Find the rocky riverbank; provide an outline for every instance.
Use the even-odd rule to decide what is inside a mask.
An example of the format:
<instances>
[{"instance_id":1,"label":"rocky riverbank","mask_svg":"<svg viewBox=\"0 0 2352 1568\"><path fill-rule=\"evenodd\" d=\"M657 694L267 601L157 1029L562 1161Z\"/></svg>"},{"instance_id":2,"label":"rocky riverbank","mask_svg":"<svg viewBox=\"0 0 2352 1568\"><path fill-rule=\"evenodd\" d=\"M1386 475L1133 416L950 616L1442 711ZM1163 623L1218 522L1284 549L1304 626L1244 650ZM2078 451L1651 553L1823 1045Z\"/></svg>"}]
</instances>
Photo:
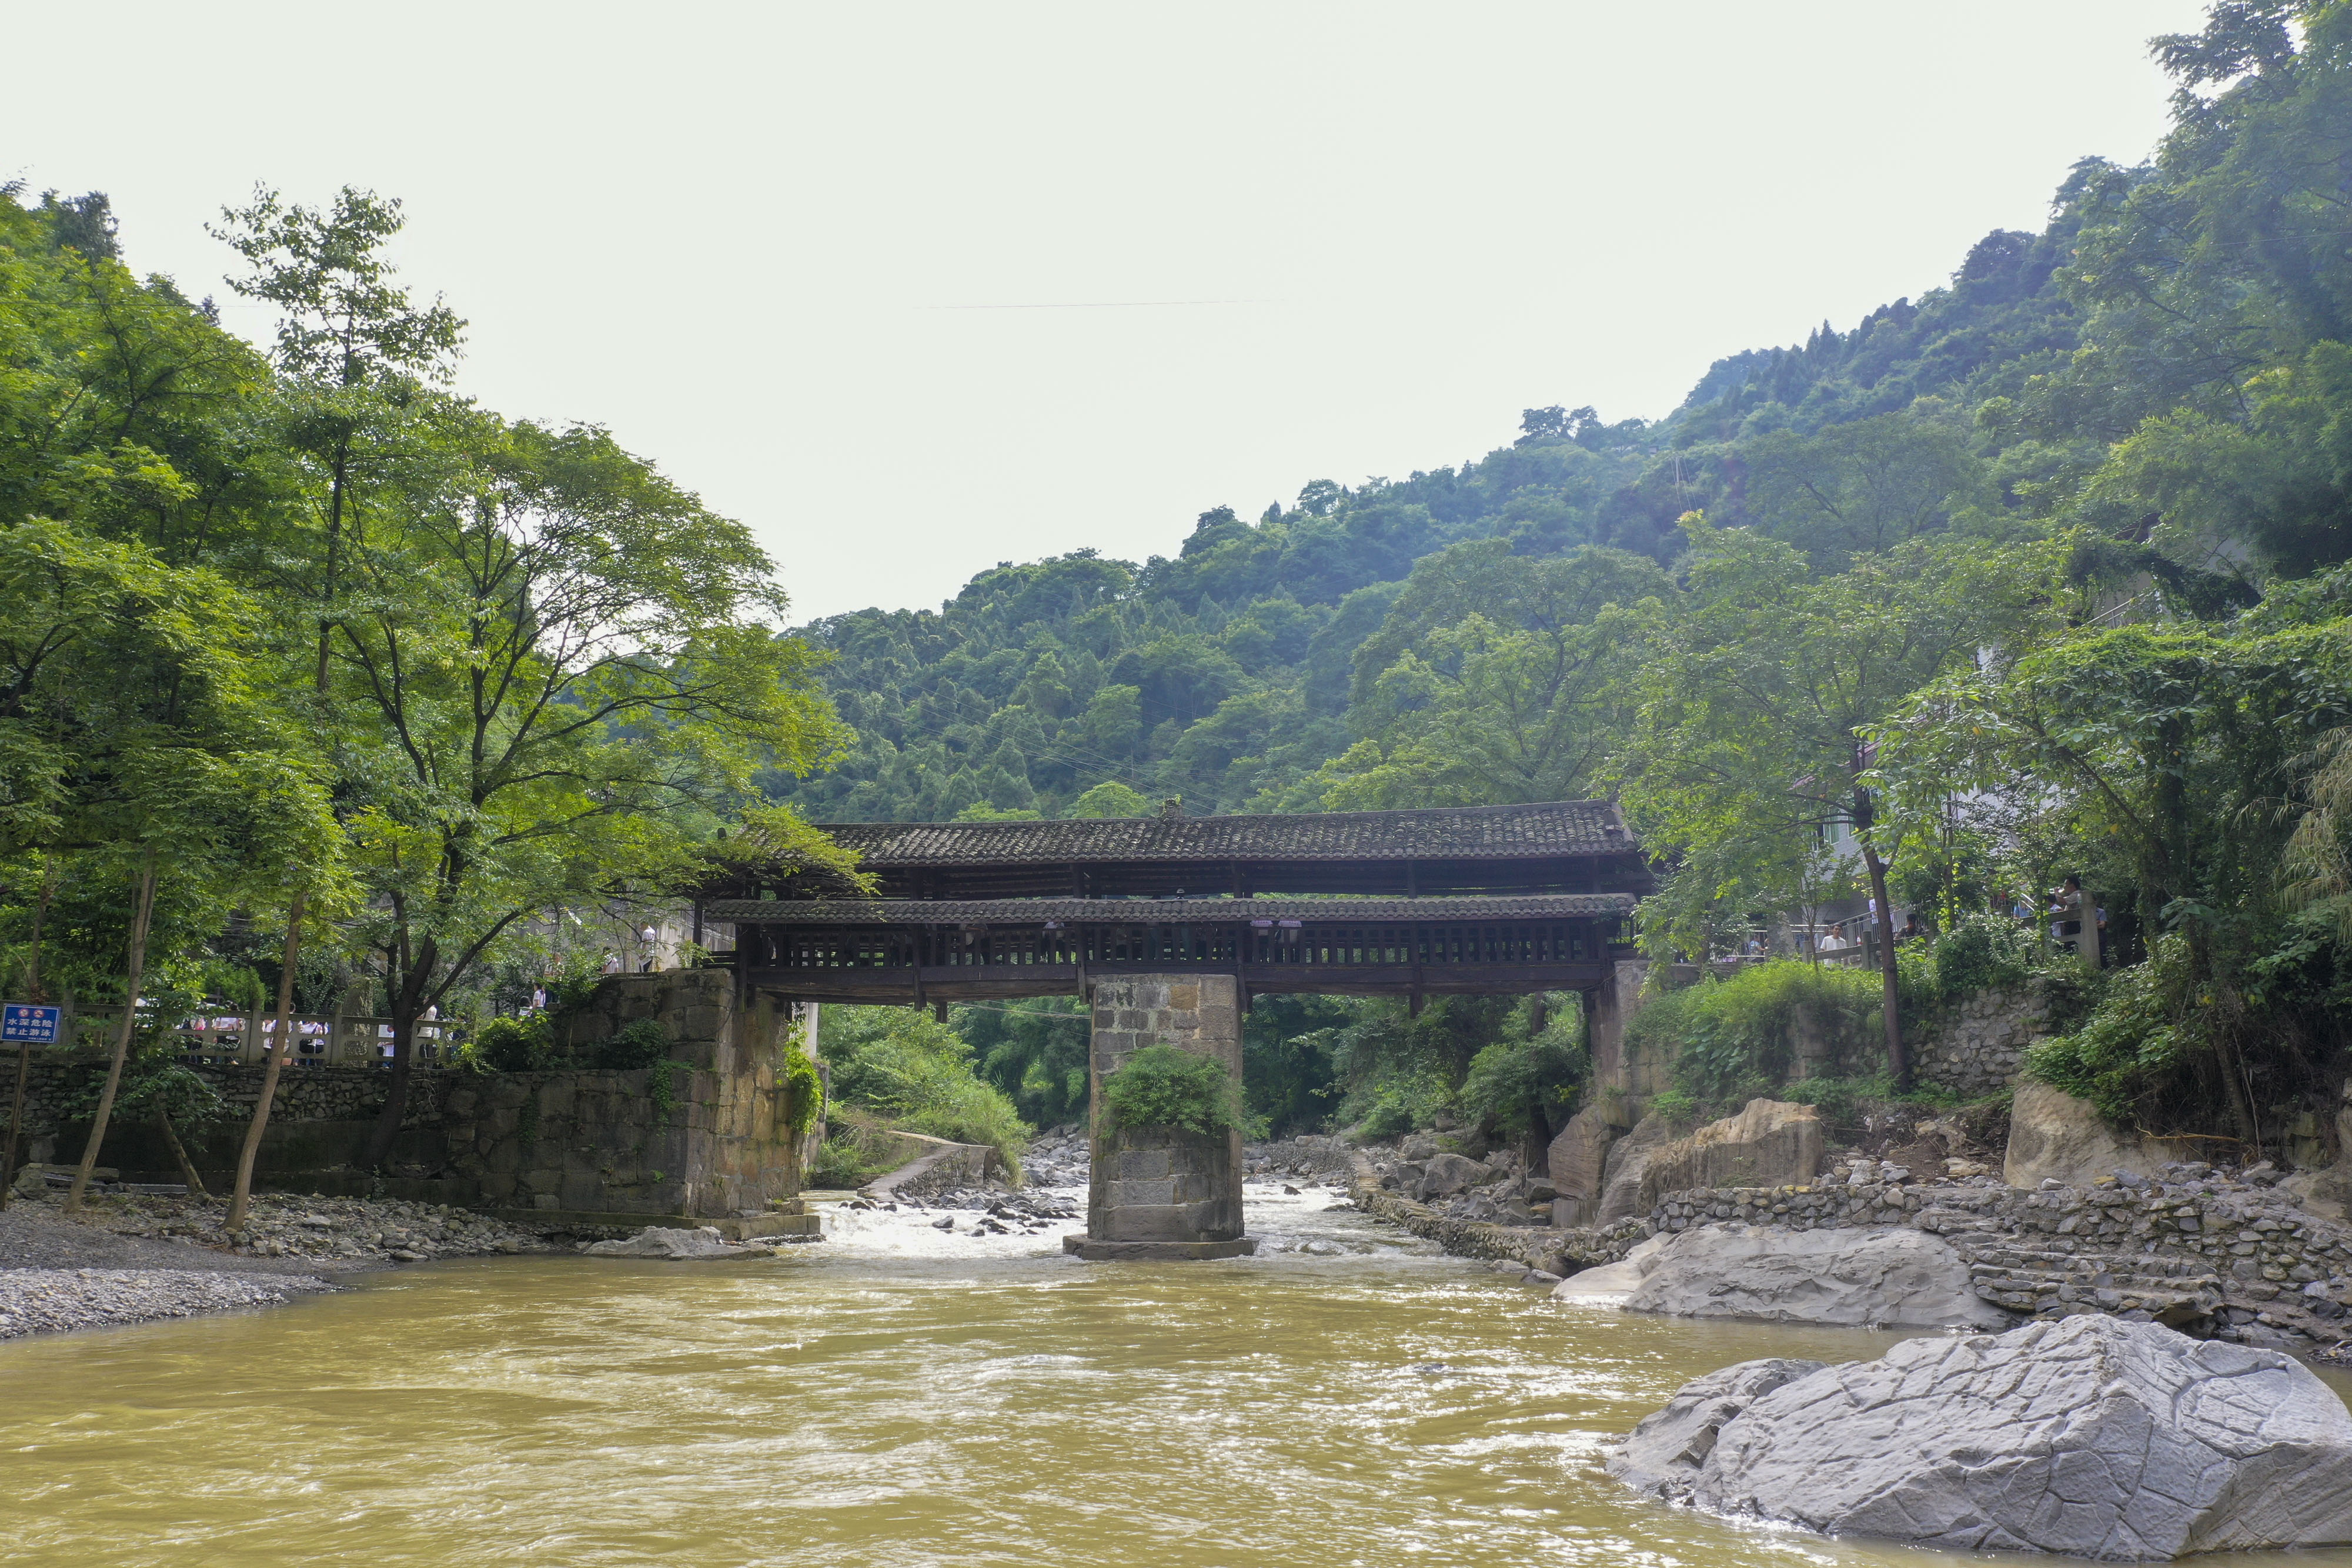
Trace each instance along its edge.
<instances>
[{"instance_id":1,"label":"rocky riverbank","mask_svg":"<svg viewBox=\"0 0 2352 1568\"><path fill-rule=\"evenodd\" d=\"M2126 1172L2079 1188L2048 1180L2033 1192L2012 1187L1988 1175L1917 1179L1908 1168L1857 1159L1809 1184L1689 1188L1664 1193L1647 1214L1593 1228L1548 1228L1517 1204L1540 1187L1518 1174L1444 1154L1407 1161L1400 1148L1357 1153L1352 1190L1359 1207L1465 1256L1500 1260L1565 1275L1617 1262L1648 1239L1717 1225L1755 1231L1900 1228L1941 1237L1966 1268L1971 1293L2014 1322L2095 1314L2174 1325L2199 1336L2287 1349L2329 1360L2352 1360L2352 1227L2303 1209L2264 1168L2236 1175L2200 1164L2166 1165L2150 1179ZM1478 1218L1482 1196L1510 1220Z\"/></svg>"},{"instance_id":2,"label":"rocky riverbank","mask_svg":"<svg viewBox=\"0 0 2352 1568\"><path fill-rule=\"evenodd\" d=\"M327 1280L317 1276L163 1269L51 1269L0 1268L0 1340L28 1334L131 1323L278 1305L301 1296L334 1289Z\"/></svg>"},{"instance_id":3,"label":"rocky riverbank","mask_svg":"<svg viewBox=\"0 0 2352 1568\"><path fill-rule=\"evenodd\" d=\"M75 1225L113 1236L188 1243L244 1258L307 1260L335 1269L422 1261L439 1257L514 1253L554 1249L545 1237L533 1229L463 1209L396 1200L300 1197L273 1193L254 1195L241 1235L225 1232L226 1199L105 1193L89 1197ZM9 1213L42 1214L62 1218L60 1196L47 1193L14 1203Z\"/></svg>"},{"instance_id":4,"label":"rocky riverbank","mask_svg":"<svg viewBox=\"0 0 2352 1568\"><path fill-rule=\"evenodd\" d=\"M549 1251L558 1245L534 1230L467 1211L399 1201L256 1195L243 1232L232 1236L223 1229L226 1206L223 1199L129 1194L93 1194L75 1218L63 1216L61 1194L41 1193L16 1198L0 1217L0 1338L273 1305L333 1287L337 1276L441 1257Z\"/></svg>"}]
</instances>

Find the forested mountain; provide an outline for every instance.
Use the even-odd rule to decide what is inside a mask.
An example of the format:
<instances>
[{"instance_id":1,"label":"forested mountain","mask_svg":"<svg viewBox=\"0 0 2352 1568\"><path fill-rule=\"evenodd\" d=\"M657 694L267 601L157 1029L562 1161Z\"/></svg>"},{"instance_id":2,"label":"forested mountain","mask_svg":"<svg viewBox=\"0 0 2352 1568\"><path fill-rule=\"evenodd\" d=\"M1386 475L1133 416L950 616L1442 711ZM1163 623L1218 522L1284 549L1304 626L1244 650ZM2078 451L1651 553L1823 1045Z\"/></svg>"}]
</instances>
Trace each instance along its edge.
<instances>
[{"instance_id":1,"label":"forested mountain","mask_svg":"<svg viewBox=\"0 0 2352 1568\"><path fill-rule=\"evenodd\" d=\"M233 286L279 312L272 345L242 342L173 284L123 267L105 200L0 193L0 964L25 987L154 998L158 1014L263 986L307 918L306 987L370 982L394 1023L404 1087L418 1017L475 1013L551 962L546 912L669 898L743 810L782 799L817 821L964 814L1327 810L1614 795L1659 859L1661 886L1635 919L1654 956L1720 954L1780 913L1873 895L1883 936L1895 906L1931 915L1938 974L2013 973L2032 931L2007 913L2071 877L2113 918L2109 965L2081 976L2082 1026L2037 1048L2029 1071L2144 1127L2195 1127L2245 1140L2309 1112L2329 1125L2352 1046L2352 0L2228 0L2200 32L2155 44L2178 85L2172 127L2146 165L2078 164L2041 233L1986 235L1943 286L1791 346L1729 355L1654 424L1556 407L1525 411L1517 439L1471 464L1349 486L1320 480L1253 520L1213 507L1175 557L1132 564L1088 553L984 571L940 612L863 612L782 634L774 568L750 535L598 429L504 421L457 392L456 315L408 298L383 261L398 204L351 189L317 210L261 192L218 229L247 266ZM1573 1099L1581 1050L1563 1015L1451 1001L1410 1019L1380 1004L1282 1002L1252 1014L1252 1094L1268 1115L1423 1121L1444 1105L1532 1131ZM1080 1021L1046 1009L961 1019L981 1070L1034 1122L1071 1114L1083 1087ZM1774 1037L1692 1027L1679 1071L1690 1094L1725 1098L1775 1082ZM1899 1024L1902 977L1889 960L1879 1016ZM1879 1035L1899 1088L1901 1028Z\"/></svg>"},{"instance_id":2,"label":"forested mountain","mask_svg":"<svg viewBox=\"0 0 2352 1568\"><path fill-rule=\"evenodd\" d=\"M2153 42L2177 85L2171 130L2146 165L2076 164L2039 234L1993 232L1970 247L1945 285L1786 347L1729 354L1654 424L1558 407L1525 411L1517 440L1468 465L1348 486L1319 481L1252 521L1213 507L1173 559L1132 564L1086 555L983 572L940 612L846 614L806 630L836 660L823 677L856 737L845 766L779 789L818 820L1143 810L1173 795L1192 812L1472 804L1611 793L1659 858L1662 885L1636 919L1654 956L1720 955L1790 912L1874 904L1884 974L1858 979L1894 1086L1929 962L1948 991L2046 962L2031 915L2070 876L2109 919L2105 968L2067 979L2086 998L2080 1029L2036 1049L2029 1071L2137 1126L2200 1128L2245 1141L2336 1099L2352 1030L2352 2L2230 0L2196 33ZM1277 1120L1335 1095L1340 1120L1423 1124L1443 1108L1537 1131L1575 1096L1576 1051L1525 1027L1449 1002L1413 1020L1367 1004L1253 1019L1253 1095ZM1784 1088L1785 1038L1729 1004L1682 1009L1677 1090L1717 1104ZM1072 1107L1051 1023L978 1023L989 1073L1034 1116ZM1892 909L1924 914L1938 945L1895 964ZM1797 961L1752 972L1790 996L1819 978Z\"/></svg>"},{"instance_id":3,"label":"forested mountain","mask_svg":"<svg viewBox=\"0 0 2352 1568\"><path fill-rule=\"evenodd\" d=\"M1432 693L1382 698L1377 680L1409 653L1422 655L1417 683L1459 675L1465 647L1429 653L1475 607L1494 622L1501 589L1538 561L1560 583L1516 605L1516 633L1652 585L1685 546L1676 520L1688 510L1803 539L1824 561L2017 504L2002 460L2018 442L1979 418L1989 401L2020 397L2032 378L2062 370L2078 346L2084 308L2059 276L2087 214L2145 175L2086 161L2060 189L2042 235L1997 230L1974 245L1946 287L1878 308L1843 334L1826 322L1801 346L1742 352L1717 361L1668 418L1603 423L1591 408L1526 410L1517 440L1472 463L1349 486L1322 479L1250 522L1222 505L1202 514L1177 557L1137 564L1087 552L983 571L940 611L864 611L817 622L806 634L836 655L825 684L860 740L841 768L775 789L816 821L936 818L994 810L1063 814L1087 788L1108 780L1197 812L1495 800L1553 797L1592 789L1591 747L1539 726L1474 739L1471 768L1393 765L1403 706L1425 709ZM1570 686L1574 658L1548 648ZM1332 765L1365 738L1375 749Z\"/></svg>"}]
</instances>

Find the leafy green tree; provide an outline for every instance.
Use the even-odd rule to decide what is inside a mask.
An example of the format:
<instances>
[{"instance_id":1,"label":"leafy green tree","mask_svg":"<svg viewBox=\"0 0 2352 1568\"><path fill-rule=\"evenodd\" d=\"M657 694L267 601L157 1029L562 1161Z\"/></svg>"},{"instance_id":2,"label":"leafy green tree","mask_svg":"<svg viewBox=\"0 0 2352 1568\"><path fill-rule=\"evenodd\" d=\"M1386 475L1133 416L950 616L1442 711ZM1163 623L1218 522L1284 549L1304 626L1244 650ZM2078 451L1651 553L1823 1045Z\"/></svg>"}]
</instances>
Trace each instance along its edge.
<instances>
[{"instance_id":1,"label":"leafy green tree","mask_svg":"<svg viewBox=\"0 0 2352 1568\"><path fill-rule=\"evenodd\" d=\"M1898 1082L1907 1082L1887 870L1897 841L1880 817L1873 736L1916 689L2028 620L2048 555L1921 538L1861 559L1837 578L1814 579L1793 546L1742 529L1720 529L1696 515L1685 522L1692 544L1687 599L1655 612L1634 685L1641 705L1621 764L1627 813L1656 852L1693 858L1715 880L1715 895L1745 904L1757 894L1789 887L1791 868L1808 864L1842 825L1852 832L1875 907L1888 1064ZM1697 933L1652 927L1654 939L1682 946Z\"/></svg>"},{"instance_id":2,"label":"leafy green tree","mask_svg":"<svg viewBox=\"0 0 2352 1568\"><path fill-rule=\"evenodd\" d=\"M254 267L249 276L231 282L237 293L280 308L274 358L289 401L288 438L316 468L322 489L323 550L315 591L320 605L315 680L320 694L328 690L330 643L354 508L371 480L404 456L424 392L446 379L465 324L440 301L421 308L394 282L382 249L404 225L398 202L345 185L327 210L289 204L276 192L257 187L251 206L224 209L225 227L214 231Z\"/></svg>"},{"instance_id":3,"label":"leafy green tree","mask_svg":"<svg viewBox=\"0 0 2352 1568\"><path fill-rule=\"evenodd\" d=\"M2136 996L2143 1016L2130 1030L2094 1031L2094 1038L2141 1040L2161 1025L2158 1056L2136 1063L2134 1092L2164 1087L2165 1070L2186 1063L2198 1072L2208 1100L2228 1105L2236 1135L2252 1143L2260 1134L2247 1052L2277 1029L2250 999L2263 947L2276 941L2287 829L2275 803L2295 793L2298 771L2352 712L2352 664L2347 663L2339 571L2316 597L2286 598L2228 626L2180 623L2084 624L2043 636L1979 667L1953 669L1913 696L1887 727L1886 774L1895 779L1956 780L2015 818L2063 815L2086 841L2110 849L2138 908L2140 929L2176 945L2164 962L2169 979ZM2124 1092L2111 1082L2094 1095L2112 1108ZM2080 1090L2112 1070L2079 1072L2067 1086ZM2308 871L2313 861L2300 856L2287 866Z\"/></svg>"},{"instance_id":4,"label":"leafy green tree","mask_svg":"<svg viewBox=\"0 0 2352 1568\"><path fill-rule=\"evenodd\" d=\"M1367 737L1295 789L1327 809L1353 810L1570 799L1586 794L1622 722L1621 677L1635 604L1670 591L1664 573L1643 558L1591 546L1550 560L1517 559L1501 539L1456 546L1420 563L1379 632L1360 648L1349 717Z\"/></svg>"},{"instance_id":5,"label":"leafy green tree","mask_svg":"<svg viewBox=\"0 0 2352 1568\"><path fill-rule=\"evenodd\" d=\"M2298 575L2352 557L2352 345L2323 341L2295 361L2261 371L2234 390L2242 407L2221 416L2193 407L2174 408L2143 421L2084 482L2069 510L2072 517L2126 535L2145 533L2162 554L2152 565L2159 570L2168 560L2218 574L2238 587L2231 598L2242 604L2261 596L2251 580L2262 568Z\"/></svg>"},{"instance_id":6,"label":"leafy green tree","mask_svg":"<svg viewBox=\"0 0 2352 1568\"><path fill-rule=\"evenodd\" d=\"M394 1040L390 1092L367 1149L371 1166L385 1159L405 1107L416 1021L489 956L514 925L537 911L646 891L675 878L699 825L725 816L761 767L803 773L835 755L839 729L813 684L818 655L804 643L762 622L785 610L768 559L740 523L717 516L593 427L553 431L468 414L444 432L447 467L433 489L384 510L346 557L352 595L338 613L331 674L352 832L371 900L360 927L381 960Z\"/></svg>"},{"instance_id":7,"label":"leafy green tree","mask_svg":"<svg viewBox=\"0 0 2352 1568\"><path fill-rule=\"evenodd\" d=\"M1505 1139L1549 1142L1565 1124L1591 1067L1584 1042L1582 1012L1574 995L1523 998L1496 1030L1498 1037L1474 1056L1455 1097L1461 1109L1488 1133Z\"/></svg>"},{"instance_id":8,"label":"leafy green tree","mask_svg":"<svg viewBox=\"0 0 2352 1568\"><path fill-rule=\"evenodd\" d=\"M1889 414L1837 424L1808 439L1790 431L1773 432L1748 444L1744 453L1750 474L1746 505L1771 534L1803 551L1818 571L1839 571L1858 554L1878 552L1948 525L1954 513L1985 500L1984 464L1970 451L1966 428L1955 418L1927 412Z\"/></svg>"},{"instance_id":9,"label":"leafy green tree","mask_svg":"<svg viewBox=\"0 0 2352 1568\"><path fill-rule=\"evenodd\" d=\"M1013 1099L1025 1120L1037 1127L1052 1127L1084 1116L1087 1105L1090 1008L1077 998L1048 998L1001 1007L970 1006L955 1008L950 1016L954 1031L970 1042L979 1060L980 1075Z\"/></svg>"},{"instance_id":10,"label":"leafy green tree","mask_svg":"<svg viewBox=\"0 0 2352 1568\"><path fill-rule=\"evenodd\" d=\"M1116 780L1108 780L1087 790L1072 803L1068 815L1076 818L1121 818L1152 815L1152 803L1139 791Z\"/></svg>"}]
</instances>

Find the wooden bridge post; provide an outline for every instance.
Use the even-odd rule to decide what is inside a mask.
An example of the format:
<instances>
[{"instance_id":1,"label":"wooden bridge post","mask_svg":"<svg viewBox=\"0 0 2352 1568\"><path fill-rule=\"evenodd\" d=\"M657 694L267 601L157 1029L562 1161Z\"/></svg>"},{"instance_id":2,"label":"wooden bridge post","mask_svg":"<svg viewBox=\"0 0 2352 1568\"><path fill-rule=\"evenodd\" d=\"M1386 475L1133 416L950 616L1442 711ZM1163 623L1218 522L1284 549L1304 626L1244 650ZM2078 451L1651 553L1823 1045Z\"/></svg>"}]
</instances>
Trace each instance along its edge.
<instances>
[{"instance_id":1,"label":"wooden bridge post","mask_svg":"<svg viewBox=\"0 0 2352 1568\"><path fill-rule=\"evenodd\" d=\"M1092 1260L1213 1259L1252 1254L1257 1243L1244 1235L1242 1139L1238 1130L1207 1137L1171 1127L1113 1128L1107 1124L1102 1083L1135 1051L1155 1044L1170 1044L1221 1061L1238 1085L1243 1071L1238 982L1233 975L1197 971L1190 974L1126 975L1094 978L1089 1071L1092 1094L1091 1168L1087 1234L1066 1239L1066 1250Z\"/></svg>"}]
</instances>

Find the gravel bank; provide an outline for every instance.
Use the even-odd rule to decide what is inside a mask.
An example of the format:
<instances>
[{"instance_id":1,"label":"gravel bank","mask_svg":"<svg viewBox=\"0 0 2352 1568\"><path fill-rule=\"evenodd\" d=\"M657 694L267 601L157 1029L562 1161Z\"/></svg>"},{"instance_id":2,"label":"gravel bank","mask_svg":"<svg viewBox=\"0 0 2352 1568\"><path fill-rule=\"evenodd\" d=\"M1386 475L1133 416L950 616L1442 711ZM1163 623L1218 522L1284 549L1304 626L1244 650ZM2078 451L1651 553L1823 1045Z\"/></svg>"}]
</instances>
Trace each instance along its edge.
<instances>
[{"instance_id":1,"label":"gravel bank","mask_svg":"<svg viewBox=\"0 0 2352 1568\"><path fill-rule=\"evenodd\" d=\"M336 1288L316 1275L235 1272L216 1270L11 1268L0 1271L0 1340L35 1333L144 1322L278 1305L299 1296Z\"/></svg>"},{"instance_id":2,"label":"gravel bank","mask_svg":"<svg viewBox=\"0 0 2352 1568\"><path fill-rule=\"evenodd\" d=\"M401 1201L257 1194L241 1237L225 1232L226 1199L106 1194L89 1196L79 1221L63 1220L60 1194L48 1192L15 1202L0 1220L0 1267L100 1265L200 1266L164 1263L164 1257L184 1257L191 1246L236 1256L219 1266L246 1271L275 1272L264 1260L291 1261L296 1272L418 1261L438 1257L556 1250L543 1235L465 1209ZM9 1223L19 1216L128 1242L161 1244L171 1249L163 1255L90 1252L17 1259ZM90 1239L78 1245L103 1249L105 1241Z\"/></svg>"},{"instance_id":3,"label":"gravel bank","mask_svg":"<svg viewBox=\"0 0 2352 1568\"><path fill-rule=\"evenodd\" d=\"M114 1214L90 1214L83 1222L64 1219L56 1202L28 1201L19 1198L0 1215L0 1271L28 1270L71 1270L84 1268L259 1274L315 1275L322 1271L321 1260L241 1257L187 1241L112 1229L127 1217Z\"/></svg>"},{"instance_id":4,"label":"gravel bank","mask_svg":"<svg viewBox=\"0 0 2352 1568\"><path fill-rule=\"evenodd\" d=\"M335 1277L439 1257L558 1250L538 1233L466 1211L405 1202L256 1195L241 1237L223 1231L226 1200L94 1194L78 1218L63 1217L59 1194L16 1198L0 1217L0 1338L267 1306L333 1288Z\"/></svg>"}]
</instances>

